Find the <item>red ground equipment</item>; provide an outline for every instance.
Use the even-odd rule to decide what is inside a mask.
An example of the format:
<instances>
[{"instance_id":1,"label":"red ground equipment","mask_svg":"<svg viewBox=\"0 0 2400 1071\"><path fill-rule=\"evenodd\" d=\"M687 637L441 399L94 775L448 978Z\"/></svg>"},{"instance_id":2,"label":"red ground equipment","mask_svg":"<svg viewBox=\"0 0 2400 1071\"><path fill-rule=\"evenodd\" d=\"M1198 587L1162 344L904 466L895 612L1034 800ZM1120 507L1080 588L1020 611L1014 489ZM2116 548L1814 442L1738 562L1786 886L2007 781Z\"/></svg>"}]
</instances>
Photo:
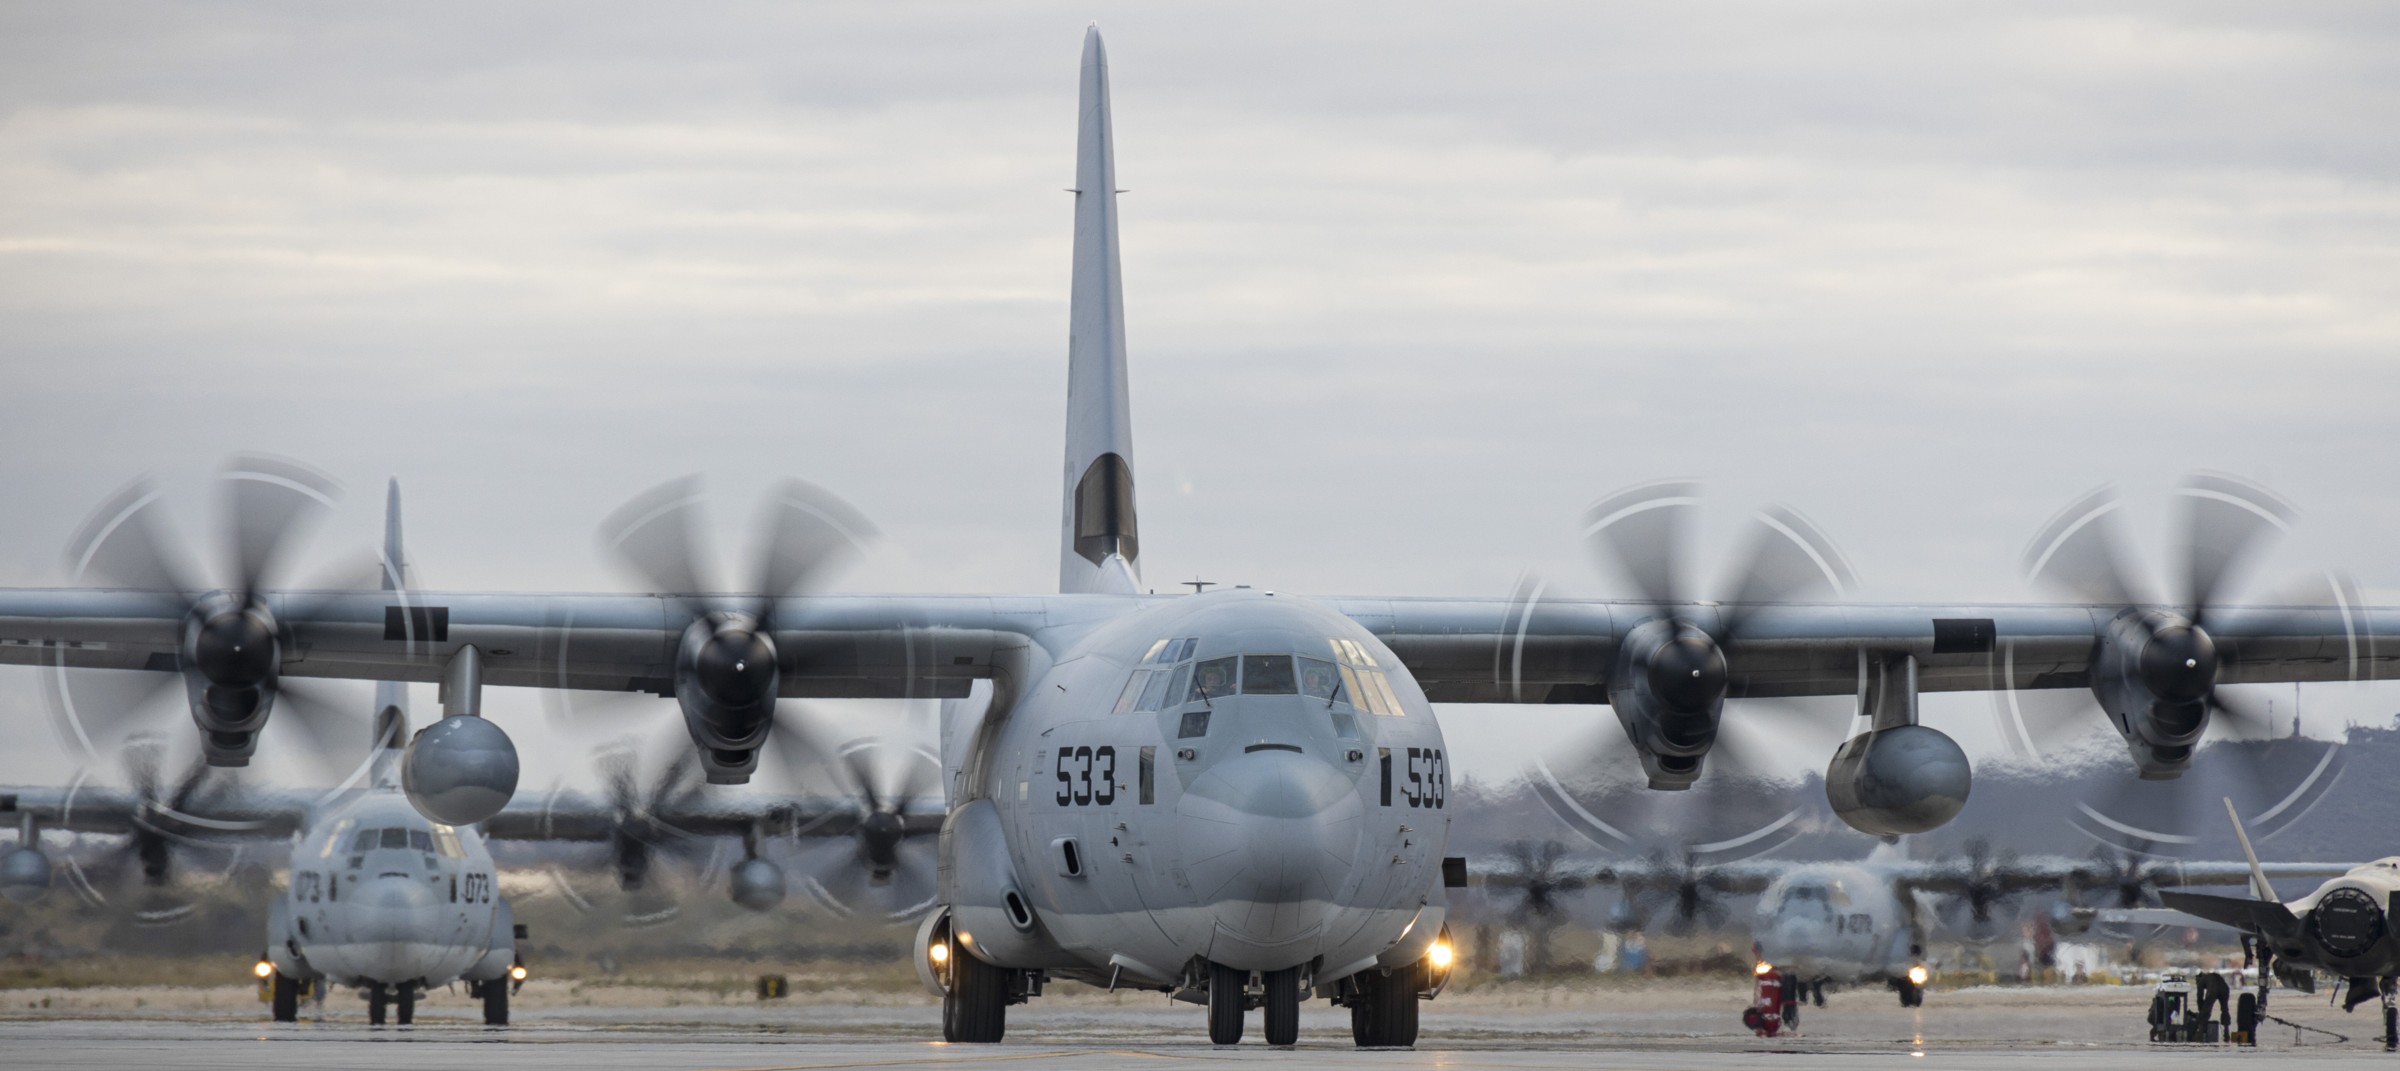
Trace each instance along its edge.
<instances>
[{"instance_id":1,"label":"red ground equipment","mask_svg":"<svg viewBox=\"0 0 2400 1071\"><path fill-rule=\"evenodd\" d=\"M1784 987L1783 976L1770 964L1761 961L1755 968L1754 997L1752 1005L1742 1013L1743 1024L1762 1037L1772 1037L1778 1034L1783 1024Z\"/></svg>"}]
</instances>

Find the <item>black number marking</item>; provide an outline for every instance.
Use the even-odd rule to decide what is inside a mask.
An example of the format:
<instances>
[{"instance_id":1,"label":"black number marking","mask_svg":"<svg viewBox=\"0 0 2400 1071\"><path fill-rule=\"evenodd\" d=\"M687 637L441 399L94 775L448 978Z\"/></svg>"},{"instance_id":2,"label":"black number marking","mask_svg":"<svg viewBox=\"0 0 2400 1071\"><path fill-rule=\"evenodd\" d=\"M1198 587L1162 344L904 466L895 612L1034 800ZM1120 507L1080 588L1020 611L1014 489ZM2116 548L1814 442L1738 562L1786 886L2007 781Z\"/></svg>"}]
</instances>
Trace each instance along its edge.
<instances>
[{"instance_id":1,"label":"black number marking","mask_svg":"<svg viewBox=\"0 0 2400 1071\"><path fill-rule=\"evenodd\" d=\"M1058 751L1054 771L1060 786L1053 800L1060 806L1112 805L1116 798L1116 751L1114 746L1063 746Z\"/></svg>"},{"instance_id":2,"label":"black number marking","mask_svg":"<svg viewBox=\"0 0 2400 1071\"><path fill-rule=\"evenodd\" d=\"M1405 750L1406 786L1402 791L1409 807L1416 808L1443 808L1446 804L1447 772L1445 754L1439 749L1410 747ZM1387 755L1387 788L1389 784L1388 761Z\"/></svg>"},{"instance_id":3,"label":"black number marking","mask_svg":"<svg viewBox=\"0 0 2400 1071\"><path fill-rule=\"evenodd\" d=\"M483 873L469 873L464 877L462 901L470 903L487 903L491 901L492 895L491 875Z\"/></svg>"}]
</instances>

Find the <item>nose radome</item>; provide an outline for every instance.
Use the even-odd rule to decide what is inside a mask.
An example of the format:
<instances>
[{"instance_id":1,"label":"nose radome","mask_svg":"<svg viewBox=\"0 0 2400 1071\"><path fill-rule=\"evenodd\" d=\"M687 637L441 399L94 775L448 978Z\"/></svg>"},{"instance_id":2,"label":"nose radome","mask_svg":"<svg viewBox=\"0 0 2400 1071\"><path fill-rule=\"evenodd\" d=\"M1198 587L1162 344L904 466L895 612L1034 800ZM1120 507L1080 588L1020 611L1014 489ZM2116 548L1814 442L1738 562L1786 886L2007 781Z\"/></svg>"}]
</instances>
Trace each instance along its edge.
<instances>
[{"instance_id":1,"label":"nose radome","mask_svg":"<svg viewBox=\"0 0 2400 1071\"><path fill-rule=\"evenodd\" d=\"M1192 782L1178 806L1188 871L1203 899L1260 904L1332 899L1356 860L1363 808L1357 785L1335 768L1308 754L1275 749L1250 752L1218 764Z\"/></svg>"},{"instance_id":2,"label":"nose radome","mask_svg":"<svg viewBox=\"0 0 2400 1071\"><path fill-rule=\"evenodd\" d=\"M361 942L414 940L427 925L436 902L433 890L421 877L387 877L366 881L354 892L344 891L352 917L352 939Z\"/></svg>"}]
</instances>

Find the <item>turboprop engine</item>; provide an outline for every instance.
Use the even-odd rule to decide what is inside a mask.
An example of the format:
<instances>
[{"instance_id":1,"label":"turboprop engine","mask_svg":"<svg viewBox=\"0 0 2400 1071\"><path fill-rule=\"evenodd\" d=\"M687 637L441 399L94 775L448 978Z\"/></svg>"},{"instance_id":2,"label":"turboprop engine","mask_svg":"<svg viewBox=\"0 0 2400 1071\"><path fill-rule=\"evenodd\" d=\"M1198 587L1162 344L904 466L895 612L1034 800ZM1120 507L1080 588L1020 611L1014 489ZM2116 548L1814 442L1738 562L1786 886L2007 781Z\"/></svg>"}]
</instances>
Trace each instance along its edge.
<instances>
[{"instance_id":1,"label":"turboprop engine","mask_svg":"<svg viewBox=\"0 0 2400 1071\"><path fill-rule=\"evenodd\" d=\"M678 640L673 689L709 784L745 784L756 770L759 752L773 730L785 674L793 669L789 654L779 648L776 632L794 626L794 599L874 533L871 525L855 510L825 490L797 480L780 484L766 501L758 562L745 592L708 595L696 536L699 493L696 479L688 477L663 484L635 497L602 523L601 545L689 620Z\"/></svg>"},{"instance_id":2,"label":"turboprop engine","mask_svg":"<svg viewBox=\"0 0 2400 1071\"><path fill-rule=\"evenodd\" d=\"M1728 684L1727 664L1721 650L1707 632L1670 619L1656 619L1634 629L1620 651L1619 672L1612 673L1608 699L1636 750L1652 789L1688 788L1700 774L1702 760L1715 743Z\"/></svg>"}]
</instances>

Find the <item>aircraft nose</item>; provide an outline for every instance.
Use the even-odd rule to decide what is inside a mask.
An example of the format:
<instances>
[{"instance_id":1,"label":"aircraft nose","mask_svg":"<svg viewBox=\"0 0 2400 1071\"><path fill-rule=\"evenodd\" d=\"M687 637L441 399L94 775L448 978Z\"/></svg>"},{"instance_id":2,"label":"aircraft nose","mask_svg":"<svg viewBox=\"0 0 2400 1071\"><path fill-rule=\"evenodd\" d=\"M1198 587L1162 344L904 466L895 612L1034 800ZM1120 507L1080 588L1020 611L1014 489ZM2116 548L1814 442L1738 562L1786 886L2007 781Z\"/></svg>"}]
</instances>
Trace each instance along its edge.
<instances>
[{"instance_id":1,"label":"aircraft nose","mask_svg":"<svg viewBox=\"0 0 2400 1071\"><path fill-rule=\"evenodd\" d=\"M415 940L429 926L431 912L437 903L432 888L420 878L385 876L363 883L353 892L344 892L350 903L352 940L365 943Z\"/></svg>"},{"instance_id":2,"label":"aircraft nose","mask_svg":"<svg viewBox=\"0 0 2400 1071\"><path fill-rule=\"evenodd\" d=\"M1217 764L1190 784L1178 808L1187 866L1194 890L1205 902L1246 907L1235 914L1245 920L1244 929L1262 929L1250 938L1264 943L1287 938L1315 923L1296 908L1305 901L1332 902L1340 883L1355 867L1364 809L1357 784L1324 761L1296 750L1267 747ZM1294 910L1253 911L1248 906L1282 905Z\"/></svg>"}]
</instances>

